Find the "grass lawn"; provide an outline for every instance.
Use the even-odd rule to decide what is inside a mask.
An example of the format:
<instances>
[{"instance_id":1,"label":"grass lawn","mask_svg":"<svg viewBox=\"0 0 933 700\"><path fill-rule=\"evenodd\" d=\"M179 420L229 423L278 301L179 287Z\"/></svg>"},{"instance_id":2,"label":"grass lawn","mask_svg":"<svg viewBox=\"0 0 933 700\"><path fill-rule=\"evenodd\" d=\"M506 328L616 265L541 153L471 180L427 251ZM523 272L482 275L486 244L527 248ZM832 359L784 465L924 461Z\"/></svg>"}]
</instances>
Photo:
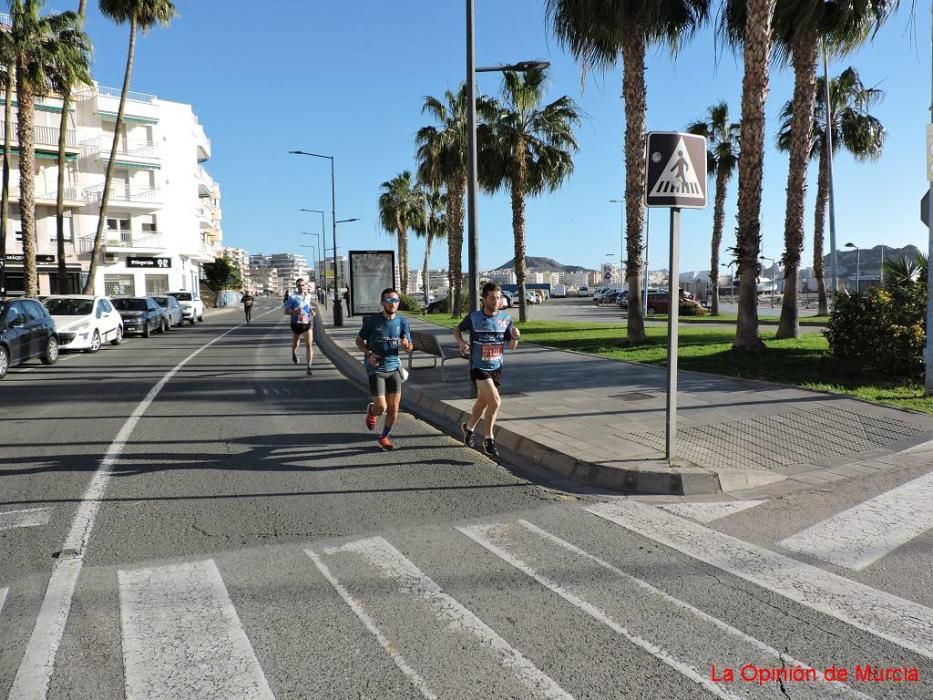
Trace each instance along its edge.
<instances>
[{"instance_id":1,"label":"grass lawn","mask_svg":"<svg viewBox=\"0 0 933 700\"><path fill-rule=\"evenodd\" d=\"M922 385L848 371L829 355L827 340L819 333L802 335L799 339L775 340L773 331L765 329L761 334L768 348L767 352L759 354L733 352L731 348L734 332L723 328L705 328L700 324L681 328L679 332L679 365L681 369L789 384L816 390L847 394L863 399L933 414L933 398L925 396ZM628 345L625 324L615 324L532 320L520 325L523 340L563 350L571 350L619 360L662 366L666 364L666 327L647 327L648 343L637 346ZM453 328L460 321L443 314L413 317Z\"/></svg>"},{"instance_id":2,"label":"grass lawn","mask_svg":"<svg viewBox=\"0 0 933 700\"><path fill-rule=\"evenodd\" d=\"M731 313L721 313L717 316L712 316L708 315L699 317L693 316L685 316L681 315L679 319L681 323L708 324L736 323L737 319L737 314ZM801 316L799 320L799 325L804 326L825 326L829 320L829 316L817 316ZM776 326L779 322L779 317L759 317L759 325L772 325ZM646 320L662 321L666 322L668 318L667 314L656 314L651 316L646 317Z\"/></svg>"}]
</instances>

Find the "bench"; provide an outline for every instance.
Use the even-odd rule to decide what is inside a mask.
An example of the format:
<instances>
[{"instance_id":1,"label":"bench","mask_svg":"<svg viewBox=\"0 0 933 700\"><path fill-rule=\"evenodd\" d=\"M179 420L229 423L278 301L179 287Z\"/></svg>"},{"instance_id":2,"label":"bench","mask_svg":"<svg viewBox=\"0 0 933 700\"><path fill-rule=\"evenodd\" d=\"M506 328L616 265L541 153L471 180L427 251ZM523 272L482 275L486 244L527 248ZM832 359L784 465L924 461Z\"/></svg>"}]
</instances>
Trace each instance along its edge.
<instances>
[{"instance_id":1,"label":"bench","mask_svg":"<svg viewBox=\"0 0 933 700\"><path fill-rule=\"evenodd\" d=\"M441 381L447 381L444 364L449 359L469 359L468 356L462 354L459 348L453 345L441 345L434 334L411 330L413 349L408 358L408 368L413 369L412 365L414 352L418 351L432 356L434 363L431 367L436 367L438 358L441 362Z\"/></svg>"}]
</instances>

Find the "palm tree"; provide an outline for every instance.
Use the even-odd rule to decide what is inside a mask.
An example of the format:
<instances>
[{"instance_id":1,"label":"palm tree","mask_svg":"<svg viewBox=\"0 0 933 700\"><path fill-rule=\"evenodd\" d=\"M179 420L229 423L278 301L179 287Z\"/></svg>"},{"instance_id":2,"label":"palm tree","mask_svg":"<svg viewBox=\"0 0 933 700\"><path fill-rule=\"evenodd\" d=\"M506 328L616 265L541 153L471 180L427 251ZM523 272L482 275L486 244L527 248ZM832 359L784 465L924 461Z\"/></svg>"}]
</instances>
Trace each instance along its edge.
<instances>
[{"instance_id":1,"label":"palm tree","mask_svg":"<svg viewBox=\"0 0 933 700\"><path fill-rule=\"evenodd\" d=\"M110 155L106 169L98 220L88 274L83 294L92 294L94 289L97 265L101 252L104 227L106 218L110 187L119 144L119 135L124 119L126 101L131 79L135 50L137 30L147 31L156 25L167 26L177 13L173 0L100 0L101 12L118 24L129 23L130 29L126 66Z\"/></svg>"},{"instance_id":2,"label":"palm tree","mask_svg":"<svg viewBox=\"0 0 933 700\"><path fill-rule=\"evenodd\" d=\"M426 237L426 243L423 270L423 285L425 305L430 302L429 259L434 239L445 236L447 228L446 208L447 204L447 195L436 188L428 190L422 187L420 191L425 200L422 208L423 216L420 220L413 223L413 229L417 237Z\"/></svg>"},{"instance_id":3,"label":"palm tree","mask_svg":"<svg viewBox=\"0 0 933 700\"><path fill-rule=\"evenodd\" d=\"M0 28L0 82L3 86L5 95L4 112L4 136L2 162L2 195L0 195L0 263L5 261L8 224L9 205L10 159L11 154L13 93L15 77L15 54L12 38L11 26L3 24ZM0 264L0 297L5 294L6 287L5 264Z\"/></svg>"},{"instance_id":4,"label":"palm tree","mask_svg":"<svg viewBox=\"0 0 933 700\"><path fill-rule=\"evenodd\" d=\"M883 98L884 92L877 88L865 88L855 68L849 67L836 78L830 80L831 124L830 134L834 153L844 146L858 161L875 160L880 157L887 133L880 121L869 113L869 109ZM826 141L826 117L825 78L818 78L809 157L818 159L818 178L814 217L813 267L818 286L818 315L828 314L823 262L824 232L829 183ZM777 145L781 151L790 148L793 126L793 102L787 102L782 111Z\"/></svg>"},{"instance_id":5,"label":"palm tree","mask_svg":"<svg viewBox=\"0 0 933 700\"><path fill-rule=\"evenodd\" d=\"M711 315L719 315L719 252L721 245L724 220L724 207L729 182L738 164L740 124L730 122L727 102L723 101L708 108L706 119L693 122L686 128L689 133L704 136L707 140L707 172L710 178L715 178L715 193L711 247L710 280L712 290Z\"/></svg>"},{"instance_id":6,"label":"palm tree","mask_svg":"<svg viewBox=\"0 0 933 700\"><path fill-rule=\"evenodd\" d=\"M405 170L394 178L381 184L382 193L379 198L379 212L381 224L385 231L396 234L399 254L400 288L403 294L408 292L408 250L407 237L408 231L418 219L422 218L423 197L413 182L411 171Z\"/></svg>"},{"instance_id":7,"label":"palm tree","mask_svg":"<svg viewBox=\"0 0 933 700\"><path fill-rule=\"evenodd\" d=\"M467 97L465 85L461 85L457 92L446 91L443 101L431 96L425 97L422 112L431 115L439 125L421 127L416 135L418 165L418 181L443 185L447 194L448 273L450 301L449 308L452 318L461 315L462 253L464 218L464 201L466 188L468 131L467 126ZM479 95L476 100L477 114L481 117L489 112L491 104L489 98ZM484 134L480 128L480 138Z\"/></svg>"},{"instance_id":8,"label":"palm tree","mask_svg":"<svg viewBox=\"0 0 933 700\"><path fill-rule=\"evenodd\" d=\"M72 66L69 61L64 61L61 67L70 73L62 76L62 96L63 100L59 131L58 152L58 168L56 202L56 233L59 288L60 293L73 290L65 288L66 275L64 222L65 172L67 136L67 129L69 120L72 91L72 86L81 81L83 77L76 74L80 71L72 69L83 66ZM86 0L79 1L77 29L82 31L86 10ZM87 71L87 63L83 67L85 74Z\"/></svg>"},{"instance_id":9,"label":"palm tree","mask_svg":"<svg viewBox=\"0 0 933 700\"><path fill-rule=\"evenodd\" d=\"M646 171L645 154L645 121L646 99L645 69L646 49L649 44L665 44L675 51L709 16L711 0L546 0L546 11L559 41L568 47L575 57L583 61L585 67L612 67L621 55L623 63L623 95L625 102L625 135L627 284L631 298L639 298L644 212L643 203ZM630 305L627 334L630 342L640 343L646 340L642 311L640 305Z\"/></svg>"},{"instance_id":10,"label":"palm tree","mask_svg":"<svg viewBox=\"0 0 933 700\"><path fill-rule=\"evenodd\" d=\"M777 58L792 62L795 78L790 137L788 145L789 163L786 193L787 199L784 230L785 248L783 256L785 283L781 317L776 338L799 337L799 325L796 289L804 236L804 203L806 191L807 165L810 158L811 138L816 91L816 73L819 44L821 40L832 45L837 53L843 53L863 43L870 32L876 32L899 4L899 0L863 0L859 2L825 2L821 0L781 0L777 6L774 25Z\"/></svg>"},{"instance_id":11,"label":"palm tree","mask_svg":"<svg viewBox=\"0 0 933 700\"><path fill-rule=\"evenodd\" d=\"M514 269L519 290L520 322L527 322L526 280L525 197L556 189L573 171L572 154L579 149L572 129L580 122L581 112L571 98L564 96L541 108L547 71L539 68L522 72L504 71L501 92L503 103L493 102L494 112L490 117L488 133L479 160L483 164L479 175L486 190L493 191L507 187L511 196L514 245Z\"/></svg>"},{"instance_id":12,"label":"palm tree","mask_svg":"<svg viewBox=\"0 0 933 700\"><path fill-rule=\"evenodd\" d=\"M11 0L10 11L12 20L11 35L15 56L19 154L21 224L23 240L25 295L34 297L38 292L38 279L36 265L36 239L34 185L34 122L35 100L44 96L54 89L61 89L61 64L67 61L76 64L81 53L86 59L87 45L83 34L77 30L77 15L71 11L40 17L40 10L45 0Z\"/></svg>"},{"instance_id":13,"label":"palm tree","mask_svg":"<svg viewBox=\"0 0 933 700\"><path fill-rule=\"evenodd\" d=\"M721 19L720 34L734 46L743 45L744 63L738 185L739 191L737 241L734 250L740 280L737 327L733 347L738 350L759 351L765 348L758 332L757 301L757 279L759 268L760 242L760 221L765 121L765 105L768 89L768 65L772 44L772 24L776 0L727 0Z\"/></svg>"}]
</instances>

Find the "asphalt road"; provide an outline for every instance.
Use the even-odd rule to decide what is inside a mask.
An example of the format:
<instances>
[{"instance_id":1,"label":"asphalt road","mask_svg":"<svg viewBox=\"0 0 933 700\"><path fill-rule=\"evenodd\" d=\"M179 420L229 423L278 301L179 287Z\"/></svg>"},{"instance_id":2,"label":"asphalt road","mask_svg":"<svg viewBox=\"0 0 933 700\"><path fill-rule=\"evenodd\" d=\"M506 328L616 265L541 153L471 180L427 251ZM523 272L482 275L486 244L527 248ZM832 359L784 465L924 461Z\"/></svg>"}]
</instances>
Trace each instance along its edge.
<instances>
[{"instance_id":1,"label":"asphalt road","mask_svg":"<svg viewBox=\"0 0 933 700\"><path fill-rule=\"evenodd\" d=\"M472 698L933 697L933 589L929 576L930 532L923 530L873 565L856 572L805 553L792 560L777 541L869 498L928 476L925 464L786 499L773 499L706 523L656 507L658 500L571 493L531 482L405 414L394 432L399 450L383 453L362 424L367 396L317 354L312 378L290 363L287 325L277 307L258 306L248 327L235 312L212 315L206 323L88 355L65 356L54 368L36 364L11 370L0 389L0 697L103 698ZM725 668L793 666L798 660L819 668L865 664L917 667L919 682L860 682L844 688L822 680L763 683L722 680Z\"/></svg>"}]
</instances>

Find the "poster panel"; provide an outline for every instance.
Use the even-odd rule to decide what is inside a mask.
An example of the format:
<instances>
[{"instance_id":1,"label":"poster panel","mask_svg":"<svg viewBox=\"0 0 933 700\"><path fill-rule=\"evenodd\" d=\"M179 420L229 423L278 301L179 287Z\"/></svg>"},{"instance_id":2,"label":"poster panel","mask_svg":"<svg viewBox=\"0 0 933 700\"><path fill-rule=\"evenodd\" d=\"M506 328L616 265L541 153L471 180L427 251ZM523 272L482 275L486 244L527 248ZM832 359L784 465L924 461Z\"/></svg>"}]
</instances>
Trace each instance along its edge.
<instances>
[{"instance_id":1,"label":"poster panel","mask_svg":"<svg viewBox=\"0 0 933 700\"><path fill-rule=\"evenodd\" d=\"M351 316L378 313L382 311L380 295L383 289L396 286L395 273L395 253L391 250L386 251L349 251L350 297Z\"/></svg>"}]
</instances>

